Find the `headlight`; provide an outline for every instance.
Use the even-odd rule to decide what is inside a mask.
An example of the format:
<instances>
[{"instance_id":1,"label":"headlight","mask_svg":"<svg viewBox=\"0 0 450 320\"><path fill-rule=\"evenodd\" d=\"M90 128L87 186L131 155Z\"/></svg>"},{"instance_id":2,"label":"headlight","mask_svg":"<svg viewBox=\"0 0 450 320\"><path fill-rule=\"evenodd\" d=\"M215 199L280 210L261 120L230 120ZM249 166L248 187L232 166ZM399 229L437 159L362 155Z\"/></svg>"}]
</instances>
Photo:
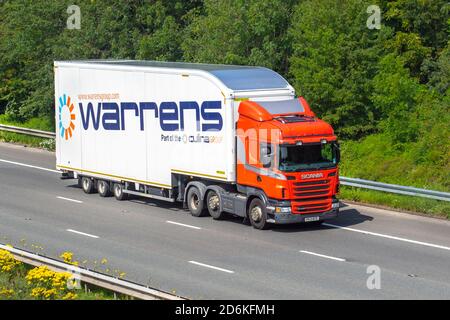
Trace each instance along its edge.
<instances>
[{"instance_id":1,"label":"headlight","mask_svg":"<svg viewBox=\"0 0 450 320\"><path fill-rule=\"evenodd\" d=\"M276 213L291 213L291 207L276 207L275 210Z\"/></svg>"}]
</instances>

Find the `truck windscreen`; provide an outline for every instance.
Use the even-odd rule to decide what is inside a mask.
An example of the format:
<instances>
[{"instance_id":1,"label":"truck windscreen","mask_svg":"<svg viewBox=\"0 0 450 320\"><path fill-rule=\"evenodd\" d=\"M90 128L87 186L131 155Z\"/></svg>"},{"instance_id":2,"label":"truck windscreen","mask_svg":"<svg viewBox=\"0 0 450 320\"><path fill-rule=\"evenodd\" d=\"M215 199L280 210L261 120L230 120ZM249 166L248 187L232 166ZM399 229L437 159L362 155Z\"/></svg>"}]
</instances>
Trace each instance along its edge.
<instances>
[{"instance_id":1,"label":"truck windscreen","mask_svg":"<svg viewBox=\"0 0 450 320\"><path fill-rule=\"evenodd\" d=\"M303 171L308 170L323 169L335 167L339 160L339 148L336 142L321 144L289 145L281 145L279 149L279 170L287 172Z\"/></svg>"}]
</instances>

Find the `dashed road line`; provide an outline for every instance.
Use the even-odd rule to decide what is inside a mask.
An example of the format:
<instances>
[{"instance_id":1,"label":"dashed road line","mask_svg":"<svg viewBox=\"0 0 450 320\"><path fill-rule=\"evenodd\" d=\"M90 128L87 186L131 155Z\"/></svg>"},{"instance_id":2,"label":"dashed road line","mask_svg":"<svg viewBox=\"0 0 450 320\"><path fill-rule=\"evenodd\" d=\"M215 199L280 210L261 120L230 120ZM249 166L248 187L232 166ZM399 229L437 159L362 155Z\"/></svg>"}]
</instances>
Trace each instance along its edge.
<instances>
[{"instance_id":1,"label":"dashed road line","mask_svg":"<svg viewBox=\"0 0 450 320\"><path fill-rule=\"evenodd\" d=\"M97 238L96 239L100 237L95 235L94 235L78 231L71 229L66 229L66 231L74 233L85 236L93 238Z\"/></svg>"},{"instance_id":2,"label":"dashed road line","mask_svg":"<svg viewBox=\"0 0 450 320\"><path fill-rule=\"evenodd\" d=\"M20 166L32 168L41 170L56 173L60 173L60 171L47 168L36 166L31 165L17 162L1 159L0 158L0 162L9 163L7 164L12 164Z\"/></svg>"},{"instance_id":3,"label":"dashed road line","mask_svg":"<svg viewBox=\"0 0 450 320\"><path fill-rule=\"evenodd\" d=\"M56 197L56 198L67 201L78 203L83 203L83 201L72 199L59 196Z\"/></svg>"},{"instance_id":4,"label":"dashed road line","mask_svg":"<svg viewBox=\"0 0 450 320\"><path fill-rule=\"evenodd\" d=\"M201 228L202 227L198 227L190 225L185 224L172 221L168 220L167 219L166 223L177 225L189 228L194 229L200 230Z\"/></svg>"},{"instance_id":5,"label":"dashed road line","mask_svg":"<svg viewBox=\"0 0 450 320\"><path fill-rule=\"evenodd\" d=\"M220 271L232 274L234 273L234 271L210 265L194 261L189 261L189 263L204 267Z\"/></svg>"},{"instance_id":6,"label":"dashed road line","mask_svg":"<svg viewBox=\"0 0 450 320\"><path fill-rule=\"evenodd\" d=\"M302 250L299 252L312 255L320 257L334 260L342 262L343 262L347 261L345 259L331 256L320 254L308 251Z\"/></svg>"}]
</instances>

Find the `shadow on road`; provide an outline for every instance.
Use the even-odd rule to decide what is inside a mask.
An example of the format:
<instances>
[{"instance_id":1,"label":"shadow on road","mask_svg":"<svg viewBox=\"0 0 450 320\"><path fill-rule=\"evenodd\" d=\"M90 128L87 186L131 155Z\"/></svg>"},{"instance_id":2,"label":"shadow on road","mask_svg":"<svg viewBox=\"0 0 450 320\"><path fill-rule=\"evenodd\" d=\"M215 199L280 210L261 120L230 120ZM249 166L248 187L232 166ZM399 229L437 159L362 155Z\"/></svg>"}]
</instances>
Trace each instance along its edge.
<instances>
[{"instance_id":1,"label":"shadow on road","mask_svg":"<svg viewBox=\"0 0 450 320\"><path fill-rule=\"evenodd\" d=\"M372 221L374 217L363 214L354 208L350 208L347 204L340 203L340 212L337 218L325 221L326 223L340 225L338 226L348 227L357 225L367 221ZM176 212L189 214L188 210L184 208L181 203L172 203L159 200L130 195L129 201L131 202L158 208L162 208ZM301 223L299 224L273 225L271 230L275 232L285 232L287 233L329 229L332 227L311 223ZM227 215L222 221L222 223L230 223L243 224L243 219L244 218L232 215ZM77 184L74 184L67 187L80 189ZM210 219L212 218L208 215L199 218L205 218ZM244 224L250 225L249 221L245 221Z\"/></svg>"},{"instance_id":2,"label":"shadow on road","mask_svg":"<svg viewBox=\"0 0 450 320\"><path fill-rule=\"evenodd\" d=\"M130 195L127 201L134 203L151 206L153 207L166 209L174 211L184 211L182 204L178 203L173 203L159 200L136 196L134 195ZM78 189L82 192L81 188L76 184L66 186L69 188L73 188ZM112 199L114 199L114 196L111 196Z\"/></svg>"},{"instance_id":3,"label":"shadow on road","mask_svg":"<svg viewBox=\"0 0 450 320\"><path fill-rule=\"evenodd\" d=\"M346 227L356 225L362 223L366 221L372 221L375 217L364 214L357 210L353 208L351 210L350 208L346 209L341 208L340 214L337 218L330 220L329 221L330 224L335 224Z\"/></svg>"},{"instance_id":4,"label":"shadow on road","mask_svg":"<svg viewBox=\"0 0 450 320\"><path fill-rule=\"evenodd\" d=\"M375 218L361 213L355 209L344 209L342 206L338 217L336 218L325 221L325 223L333 224L341 226L346 227L354 226L362 223L366 221L371 221ZM317 224L311 223L305 223L301 224L279 225L274 225L272 229L277 232L299 232L315 230L333 229L334 228L324 225Z\"/></svg>"},{"instance_id":5,"label":"shadow on road","mask_svg":"<svg viewBox=\"0 0 450 320\"><path fill-rule=\"evenodd\" d=\"M139 203L140 204L158 208L161 208L173 211L178 211L187 212L187 211L183 209L183 205L180 203L173 203L155 199L145 198L132 195L129 199L128 201L135 203Z\"/></svg>"}]
</instances>

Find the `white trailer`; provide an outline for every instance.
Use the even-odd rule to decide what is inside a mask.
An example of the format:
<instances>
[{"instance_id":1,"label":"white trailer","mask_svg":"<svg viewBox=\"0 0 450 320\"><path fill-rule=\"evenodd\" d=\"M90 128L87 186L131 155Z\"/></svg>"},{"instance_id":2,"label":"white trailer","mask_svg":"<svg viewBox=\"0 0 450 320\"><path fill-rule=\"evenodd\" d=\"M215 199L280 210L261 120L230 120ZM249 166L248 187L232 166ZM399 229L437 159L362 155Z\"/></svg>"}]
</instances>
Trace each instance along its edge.
<instances>
[{"instance_id":1,"label":"white trailer","mask_svg":"<svg viewBox=\"0 0 450 320\"><path fill-rule=\"evenodd\" d=\"M110 61L91 60L87 61L55 61L56 147L56 167L63 172L63 178L77 178L81 187L88 193L98 191L101 196L115 195L117 199L122 199L131 194L171 201L186 201L186 193L190 186L197 186L197 205L202 202L207 189L215 190L220 199L220 211L226 211L245 216L245 201L234 201L243 197L236 190L236 123L238 119L238 107L241 100L268 101L293 100L296 92L279 74L266 68L256 67L141 61ZM193 215L200 215L204 210L197 212L190 207Z\"/></svg>"}]
</instances>

